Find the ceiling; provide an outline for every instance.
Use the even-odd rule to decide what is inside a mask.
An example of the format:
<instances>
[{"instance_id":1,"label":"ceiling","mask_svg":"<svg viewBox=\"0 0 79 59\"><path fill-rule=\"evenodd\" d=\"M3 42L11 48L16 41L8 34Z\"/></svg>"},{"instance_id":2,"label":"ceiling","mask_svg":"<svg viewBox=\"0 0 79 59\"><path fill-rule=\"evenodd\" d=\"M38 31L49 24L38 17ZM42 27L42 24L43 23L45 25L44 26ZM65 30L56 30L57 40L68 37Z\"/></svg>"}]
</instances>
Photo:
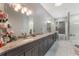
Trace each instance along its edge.
<instances>
[{"instance_id":1,"label":"ceiling","mask_svg":"<svg viewBox=\"0 0 79 59\"><path fill-rule=\"evenodd\" d=\"M43 3L41 4L53 17L57 18L55 17L62 17L66 16L69 11L71 14L79 13L79 3L64 3L60 6L55 6L54 3Z\"/></svg>"}]
</instances>

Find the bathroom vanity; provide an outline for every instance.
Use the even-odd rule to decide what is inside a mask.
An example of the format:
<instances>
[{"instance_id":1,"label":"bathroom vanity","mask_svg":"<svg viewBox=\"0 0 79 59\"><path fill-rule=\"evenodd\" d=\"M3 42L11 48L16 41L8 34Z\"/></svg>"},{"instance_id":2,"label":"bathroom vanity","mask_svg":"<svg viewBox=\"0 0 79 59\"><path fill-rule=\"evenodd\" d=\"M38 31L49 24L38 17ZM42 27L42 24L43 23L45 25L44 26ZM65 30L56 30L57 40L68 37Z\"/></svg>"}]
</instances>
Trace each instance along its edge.
<instances>
[{"instance_id":1,"label":"bathroom vanity","mask_svg":"<svg viewBox=\"0 0 79 59\"><path fill-rule=\"evenodd\" d=\"M47 33L39 35L34 36L36 37L31 37L26 39L22 38L24 39L20 38L22 39L19 38L18 40L8 43L4 46L0 48L0 55L3 56L41 56L45 55L45 54L51 46L51 44L52 46L55 41L56 41L57 35L57 33L55 32L53 33Z\"/></svg>"}]
</instances>

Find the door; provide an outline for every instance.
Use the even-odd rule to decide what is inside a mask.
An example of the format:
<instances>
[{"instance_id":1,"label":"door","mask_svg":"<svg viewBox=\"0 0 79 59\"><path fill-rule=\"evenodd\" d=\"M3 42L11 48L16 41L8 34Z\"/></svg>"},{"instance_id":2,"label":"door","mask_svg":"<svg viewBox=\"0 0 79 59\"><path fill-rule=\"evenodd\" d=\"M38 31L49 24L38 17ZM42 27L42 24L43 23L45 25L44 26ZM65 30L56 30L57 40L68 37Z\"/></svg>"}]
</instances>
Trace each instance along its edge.
<instances>
[{"instance_id":1,"label":"door","mask_svg":"<svg viewBox=\"0 0 79 59\"><path fill-rule=\"evenodd\" d=\"M75 15L70 16L70 24L69 28L70 26L69 33L69 38L72 42L74 44L79 44L79 14L75 14Z\"/></svg>"},{"instance_id":2,"label":"door","mask_svg":"<svg viewBox=\"0 0 79 59\"><path fill-rule=\"evenodd\" d=\"M65 34L65 21L60 21L59 24L59 31L58 29L59 33L60 34Z\"/></svg>"}]
</instances>

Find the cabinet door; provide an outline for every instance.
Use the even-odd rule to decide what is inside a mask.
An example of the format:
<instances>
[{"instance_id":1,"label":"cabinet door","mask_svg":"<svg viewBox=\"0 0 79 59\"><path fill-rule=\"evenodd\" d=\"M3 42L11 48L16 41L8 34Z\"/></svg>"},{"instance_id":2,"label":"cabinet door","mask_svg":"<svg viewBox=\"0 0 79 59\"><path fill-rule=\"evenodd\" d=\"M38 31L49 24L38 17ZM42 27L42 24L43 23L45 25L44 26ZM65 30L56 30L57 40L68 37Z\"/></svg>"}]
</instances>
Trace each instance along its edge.
<instances>
[{"instance_id":1,"label":"cabinet door","mask_svg":"<svg viewBox=\"0 0 79 59\"><path fill-rule=\"evenodd\" d=\"M52 39L52 35L50 35L48 39L49 39L48 43L49 41L49 47L51 47L52 43L53 45L54 39Z\"/></svg>"},{"instance_id":2,"label":"cabinet door","mask_svg":"<svg viewBox=\"0 0 79 59\"><path fill-rule=\"evenodd\" d=\"M19 47L18 47L8 51L6 55L9 56L17 56L21 54L22 55L24 55L24 49L23 48L25 47L21 46Z\"/></svg>"},{"instance_id":3,"label":"cabinet door","mask_svg":"<svg viewBox=\"0 0 79 59\"><path fill-rule=\"evenodd\" d=\"M29 51L25 51L25 56L31 56L32 49L27 50Z\"/></svg>"},{"instance_id":4,"label":"cabinet door","mask_svg":"<svg viewBox=\"0 0 79 59\"><path fill-rule=\"evenodd\" d=\"M33 47L31 53L32 56L38 56L38 47Z\"/></svg>"},{"instance_id":5,"label":"cabinet door","mask_svg":"<svg viewBox=\"0 0 79 59\"><path fill-rule=\"evenodd\" d=\"M25 53L26 56L38 56L38 51L39 41L37 41L33 42L30 46L29 44L29 49L26 48Z\"/></svg>"},{"instance_id":6,"label":"cabinet door","mask_svg":"<svg viewBox=\"0 0 79 59\"><path fill-rule=\"evenodd\" d=\"M26 51L25 52L25 56L38 56L38 47L36 46Z\"/></svg>"},{"instance_id":7,"label":"cabinet door","mask_svg":"<svg viewBox=\"0 0 79 59\"><path fill-rule=\"evenodd\" d=\"M39 47L38 52L39 56L43 56L45 53L45 44L44 46L45 42L44 38L42 39L41 39L39 43Z\"/></svg>"}]
</instances>

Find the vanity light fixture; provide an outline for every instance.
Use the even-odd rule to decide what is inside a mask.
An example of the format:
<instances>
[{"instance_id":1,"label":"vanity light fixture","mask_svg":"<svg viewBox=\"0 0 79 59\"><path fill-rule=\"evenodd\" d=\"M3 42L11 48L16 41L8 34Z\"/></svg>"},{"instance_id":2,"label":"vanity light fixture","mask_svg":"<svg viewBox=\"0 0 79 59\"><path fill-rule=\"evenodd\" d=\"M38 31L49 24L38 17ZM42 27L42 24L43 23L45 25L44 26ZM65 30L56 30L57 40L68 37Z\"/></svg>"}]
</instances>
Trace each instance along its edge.
<instances>
[{"instance_id":1,"label":"vanity light fixture","mask_svg":"<svg viewBox=\"0 0 79 59\"><path fill-rule=\"evenodd\" d=\"M13 8L16 12L21 11L22 14L25 14L25 12L27 16L31 15L32 13L32 11L24 6L20 5L22 4L12 3L14 4L9 4L9 6Z\"/></svg>"}]
</instances>

